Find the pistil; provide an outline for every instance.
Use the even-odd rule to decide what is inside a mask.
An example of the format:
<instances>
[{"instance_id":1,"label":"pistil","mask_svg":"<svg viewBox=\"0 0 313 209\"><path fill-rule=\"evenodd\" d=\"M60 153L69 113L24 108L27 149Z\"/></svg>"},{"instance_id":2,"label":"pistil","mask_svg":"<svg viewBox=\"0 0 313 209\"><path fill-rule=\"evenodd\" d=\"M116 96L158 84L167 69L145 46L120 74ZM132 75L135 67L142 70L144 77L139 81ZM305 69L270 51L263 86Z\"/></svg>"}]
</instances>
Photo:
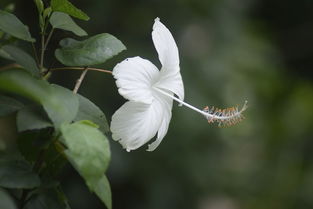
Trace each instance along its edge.
<instances>
[{"instance_id":1,"label":"pistil","mask_svg":"<svg viewBox=\"0 0 313 209\"><path fill-rule=\"evenodd\" d=\"M210 109L210 108L206 107L202 110L199 109L179 99L173 95L168 93L165 91L161 89L157 88L155 88L158 92L162 94L171 98L180 104L185 106L201 114L207 119L209 123L218 122L219 126L228 126L233 125L239 122L243 119L243 115L242 114L247 108L247 102L246 100L243 106L239 111L237 106L235 109L234 107L230 108L222 109L214 108L214 107Z\"/></svg>"}]
</instances>

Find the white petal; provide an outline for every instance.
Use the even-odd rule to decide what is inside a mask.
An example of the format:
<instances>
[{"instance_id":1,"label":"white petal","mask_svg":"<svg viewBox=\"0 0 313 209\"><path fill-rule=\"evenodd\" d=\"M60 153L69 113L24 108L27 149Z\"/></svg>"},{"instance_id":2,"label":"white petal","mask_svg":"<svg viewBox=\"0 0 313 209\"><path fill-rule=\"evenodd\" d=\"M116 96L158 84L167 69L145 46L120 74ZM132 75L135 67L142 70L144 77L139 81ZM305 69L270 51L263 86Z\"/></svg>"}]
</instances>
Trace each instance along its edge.
<instances>
[{"instance_id":1,"label":"white petal","mask_svg":"<svg viewBox=\"0 0 313 209\"><path fill-rule=\"evenodd\" d=\"M156 18L153 27L152 38L156 49L158 53L159 59L163 67L167 69L168 70L174 70L179 71L179 58L178 49L174 39L170 31L160 22L159 18Z\"/></svg>"},{"instance_id":2,"label":"white petal","mask_svg":"<svg viewBox=\"0 0 313 209\"><path fill-rule=\"evenodd\" d=\"M116 65L113 70L112 74L116 80L116 84L118 88L119 93L125 98L132 101L142 102L147 104L151 104L153 102L154 98L152 94L151 86L155 83L159 76L159 70L149 61L145 59L138 57L132 57L134 58L129 58Z\"/></svg>"},{"instance_id":3,"label":"white petal","mask_svg":"<svg viewBox=\"0 0 313 209\"><path fill-rule=\"evenodd\" d=\"M148 145L148 147L147 151L154 151L159 145L163 139L166 134L168 130L168 129L172 114L171 113L173 102L173 101L171 98L165 97L162 95L161 96L163 97L162 101L164 104L164 110L163 119L161 123L160 127L158 131L157 138L154 142Z\"/></svg>"},{"instance_id":4,"label":"white petal","mask_svg":"<svg viewBox=\"0 0 313 209\"><path fill-rule=\"evenodd\" d=\"M127 149L127 151L133 150L138 148L147 142L156 135L156 133L160 127L163 117L163 109L162 105L158 100L154 100L151 105L132 101L128 101L113 114L111 124L112 138L115 140L120 142L123 147Z\"/></svg>"},{"instance_id":5,"label":"white petal","mask_svg":"<svg viewBox=\"0 0 313 209\"><path fill-rule=\"evenodd\" d=\"M159 80L154 86L161 89L165 90L170 91L178 96L180 100L184 101L184 87L181 75L179 72L164 71L161 68Z\"/></svg>"},{"instance_id":6,"label":"white petal","mask_svg":"<svg viewBox=\"0 0 313 209\"><path fill-rule=\"evenodd\" d=\"M178 96L182 100L184 100L184 88L182 79L180 74L179 59L178 49L174 39L172 35L168 29L160 21L157 17L153 26L152 38L160 59L162 66L158 83L155 86L162 89L168 90L172 92Z\"/></svg>"}]
</instances>

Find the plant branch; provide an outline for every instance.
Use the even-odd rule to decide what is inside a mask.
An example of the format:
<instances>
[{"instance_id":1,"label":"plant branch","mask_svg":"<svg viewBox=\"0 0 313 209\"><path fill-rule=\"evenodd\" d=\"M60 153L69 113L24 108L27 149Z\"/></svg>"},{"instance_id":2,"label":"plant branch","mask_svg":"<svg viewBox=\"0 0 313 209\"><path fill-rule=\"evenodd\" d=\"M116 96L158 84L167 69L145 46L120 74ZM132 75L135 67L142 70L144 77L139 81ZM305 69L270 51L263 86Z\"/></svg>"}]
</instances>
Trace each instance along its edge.
<instances>
[{"instance_id":1,"label":"plant branch","mask_svg":"<svg viewBox=\"0 0 313 209\"><path fill-rule=\"evenodd\" d=\"M83 71L87 68L81 67L62 67L60 68L52 68L47 71L49 71L54 72L52 71L69 70L79 70ZM14 68L22 68L22 66L16 63L11 63L13 64L10 64L0 67L0 71L9 69ZM91 71L95 71L105 73L112 74L112 71L98 68L92 68L88 67L87 70Z\"/></svg>"},{"instance_id":2,"label":"plant branch","mask_svg":"<svg viewBox=\"0 0 313 209\"><path fill-rule=\"evenodd\" d=\"M31 43L34 56L38 67L39 67L39 60L38 56L34 43L33 42Z\"/></svg>"},{"instance_id":3,"label":"plant branch","mask_svg":"<svg viewBox=\"0 0 313 209\"><path fill-rule=\"evenodd\" d=\"M33 169L35 172L39 172L39 171L44 160L44 157L46 149L42 149L38 155L36 162L34 164Z\"/></svg>"},{"instance_id":4,"label":"plant branch","mask_svg":"<svg viewBox=\"0 0 313 209\"><path fill-rule=\"evenodd\" d=\"M44 60L45 46L45 37L44 33L42 33L41 38L41 49L40 62L40 66L41 70L43 68Z\"/></svg>"},{"instance_id":5,"label":"plant branch","mask_svg":"<svg viewBox=\"0 0 313 209\"><path fill-rule=\"evenodd\" d=\"M44 50L46 50L48 44L51 38L54 31L54 28L52 28L49 34L48 35L48 36L44 45Z\"/></svg>"},{"instance_id":6,"label":"plant branch","mask_svg":"<svg viewBox=\"0 0 313 209\"><path fill-rule=\"evenodd\" d=\"M77 81L73 91L74 93L75 94L76 94L85 76L88 70L88 67L86 67L82 73L80 77Z\"/></svg>"},{"instance_id":7,"label":"plant branch","mask_svg":"<svg viewBox=\"0 0 313 209\"><path fill-rule=\"evenodd\" d=\"M60 68L51 68L50 71L54 71L65 70L84 70L87 68L81 67L64 67ZM87 69L92 71L96 71L105 73L112 74L112 71L103 69L95 68L90 68L88 67Z\"/></svg>"},{"instance_id":8,"label":"plant branch","mask_svg":"<svg viewBox=\"0 0 313 209\"><path fill-rule=\"evenodd\" d=\"M15 63L11 63L13 64L10 64L0 67L0 71L1 71L13 68L22 68L22 66L18 64Z\"/></svg>"},{"instance_id":9,"label":"plant branch","mask_svg":"<svg viewBox=\"0 0 313 209\"><path fill-rule=\"evenodd\" d=\"M37 173L39 173L41 167L44 161L44 159L45 153L47 149L42 149L39 153L37 159L34 164L33 167L33 171ZM27 197L28 193L32 190L26 189L24 189L23 188L21 197L20 202L20 209L23 209L26 204L28 200L27 201Z\"/></svg>"},{"instance_id":10,"label":"plant branch","mask_svg":"<svg viewBox=\"0 0 313 209\"><path fill-rule=\"evenodd\" d=\"M29 190L24 189L23 188L21 197L20 202L20 209L23 209L26 203L26 198L29 191Z\"/></svg>"}]
</instances>

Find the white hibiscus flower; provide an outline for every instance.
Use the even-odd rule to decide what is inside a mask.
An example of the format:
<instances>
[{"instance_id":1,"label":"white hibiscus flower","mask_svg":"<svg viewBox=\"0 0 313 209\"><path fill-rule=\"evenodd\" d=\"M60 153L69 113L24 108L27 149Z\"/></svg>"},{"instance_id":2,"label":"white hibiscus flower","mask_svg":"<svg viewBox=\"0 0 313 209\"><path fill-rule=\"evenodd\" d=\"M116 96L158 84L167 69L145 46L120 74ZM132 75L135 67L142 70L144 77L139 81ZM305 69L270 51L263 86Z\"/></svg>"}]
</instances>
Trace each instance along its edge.
<instances>
[{"instance_id":1,"label":"white hibiscus flower","mask_svg":"<svg viewBox=\"0 0 313 209\"><path fill-rule=\"evenodd\" d=\"M239 112L237 108L229 108L224 110L204 108L204 110L200 110L184 102L184 88L179 65L179 56L177 46L173 37L169 30L160 22L159 18L156 18L153 27L152 38L162 66L161 71L148 60L138 57L128 58L115 66L112 73L116 81L119 93L125 98L129 100L116 111L112 117L111 125L112 137L114 140L119 141L124 148L128 151L136 149L148 142L157 134L156 140L148 146L148 151L153 151L160 143L167 133L171 115L173 100L176 100L179 104L184 105L200 113L206 117L209 122L217 121L221 125L230 125L242 119L241 113L246 108L246 104Z\"/></svg>"}]
</instances>

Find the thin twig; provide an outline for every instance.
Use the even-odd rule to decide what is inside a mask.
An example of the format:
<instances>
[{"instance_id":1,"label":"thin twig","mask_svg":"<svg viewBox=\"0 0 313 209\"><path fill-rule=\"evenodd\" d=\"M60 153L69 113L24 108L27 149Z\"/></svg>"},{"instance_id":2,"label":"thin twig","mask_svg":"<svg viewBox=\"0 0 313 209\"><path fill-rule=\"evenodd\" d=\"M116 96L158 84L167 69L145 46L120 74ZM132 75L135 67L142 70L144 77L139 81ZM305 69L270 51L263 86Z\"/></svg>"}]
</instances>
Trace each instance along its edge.
<instances>
[{"instance_id":1,"label":"thin twig","mask_svg":"<svg viewBox=\"0 0 313 209\"><path fill-rule=\"evenodd\" d=\"M52 68L47 71L49 71L54 72L52 71L69 70L79 70L84 71L87 68L82 67L62 67L60 68ZM22 68L22 66L16 63L11 63L13 64L10 64L0 67L0 71L9 69L14 68ZM90 68L88 67L87 69L91 71L103 72L104 73L112 74L112 71L103 69L95 68Z\"/></svg>"},{"instance_id":2,"label":"thin twig","mask_svg":"<svg viewBox=\"0 0 313 209\"><path fill-rule=\"evenodd\" d=\"M51 68L50 71L66 70L84 70L87 68L81 67L63 67L61 68ZM97 68L90 68L88 67L87 69L92 71L96 71L101 72L112 74L112 71L108 70L101 69Z\"/></svg>"},{"instance_id":3,"label":"thin twig","mask_svg":"<svg viewBox=\"0 0 313 209\"><path fill-rule=\"evenodd\" d=\"M41 36L41 51L40 62L40 66L41 70L43 68L44 60L45 46L45 37L44 32Z\"/></svg>"},{"instance_id":4,"label":"thin twig","mask_svg":"<svg viewBox=\"0 0 313 209\"><path fill-rule=\"evenodd\" d=\"M20 202L20 208L23 209L26 203L26 200L29 190L24 189L23 188L21 197Z\"/></svg>"},{"instance_id":5,"label":"thin twig","mask_svg":"<svg viewBox=\"0 0 313 209\"><path fill-rule=\"evenodd\" d=\"M33 42L31 43L32 47L34 56L38 67L40 67L39 64L39 60L38 56L34 43Z\"/></svg>"},{"instance_id":6,"label":"thin twig","mask_svg":"<svg viewBox=\"0 0 313 209\"><path fill-rule=\"evenodd\" d=\"M54 31L54 28L52 28L47 38L44 46L44 50L46 50L48 44L51 38Z\"/></svg>"},{"instance_id":7,"label":"thin twig","mask_svg":"<svg viewBox=\"0 0 313 209\"><path fill-rule=\"evenodd\" d=\"M73 91L74 93L75 94L76 94L85 76L88 70L88 67L86 67L82 73L80 77L77 81Z\"/></svg>"},{"instance_id":8,"label":"thin twig","mask_svg":"<svg viewBox=\"0 0 313 209\"><path fill-rule=\"evenodd\" d=\"M22 66L18 64L14 63L13 63L11 64L10 64L0 67L0 71L14 68L22 68Z\"/></svg>"},{"instance_id":9,"label":"thin twig","mask_svg":"<svg viewBox=\"0 0 313 209\"><path fill-rule=\"evenodd\" d=\"M33 171L37 173L39 173L39 172L44 161L44 159L45 153L47 149L42 149L39 153L37 157L37 159L34 164L33 167ZM27 197L29 193L32 190L26 189L24 189L23 188L21 197L20 202L20 208L23 209L26 204L27 203L29 199L27 199Z\"/></svg>"},{"instance_id":10,"label":"thin twig","mask_svg":"<svg viewBox=\"0 0 313 209\"><path fill-rule=\"evenodd\" d=\"M39 172L41 168L43 161L44 163L44 158L46 153L45 153L47 149L42 149L39 153L36 161L33 166L33 170L36 172Z\"/></svg>"}]
</instances>

